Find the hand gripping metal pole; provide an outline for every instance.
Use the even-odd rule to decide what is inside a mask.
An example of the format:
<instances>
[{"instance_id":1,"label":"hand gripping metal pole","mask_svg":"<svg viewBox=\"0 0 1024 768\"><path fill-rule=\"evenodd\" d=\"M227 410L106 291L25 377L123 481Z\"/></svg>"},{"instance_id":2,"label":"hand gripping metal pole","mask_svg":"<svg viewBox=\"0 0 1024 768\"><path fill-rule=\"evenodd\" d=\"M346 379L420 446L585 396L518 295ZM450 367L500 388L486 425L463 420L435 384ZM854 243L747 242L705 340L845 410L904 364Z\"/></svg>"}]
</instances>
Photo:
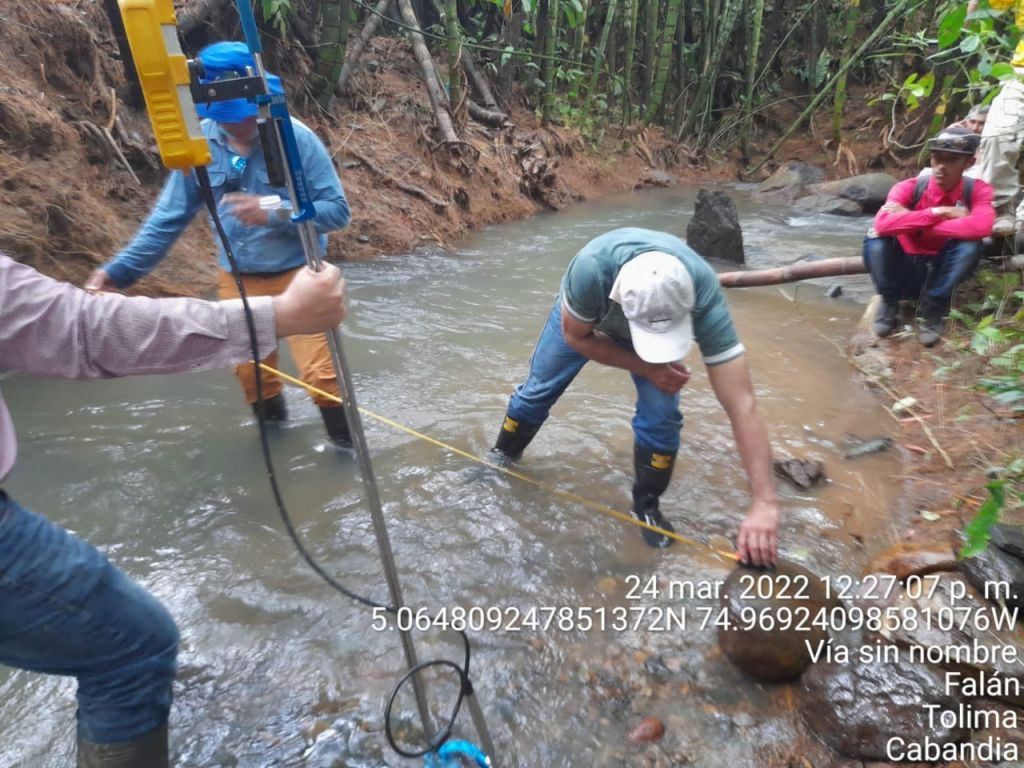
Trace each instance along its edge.
<instances>
[{"instance_id":1,"label":"hand gripping metal pole","mask_svg":"<svg viewBox=\"0 0 1024 768\"><path fill-rule=\"evenodd\" d=\"M404 605L395 561L384 517L379 493L344 351L339 327L335 327L326 333L328 344L353 445L356 453L392 605L397 609ZM310 215L296 224L307 263L313 271L319 271L324 267L316 232ZM293 171L298 163L286 162L286 181L293 208L299 215L306 214L312 205L305 197L306 190L303 179L301 193ZM415 675L412 680L421 722L428 742L437 733L429 710L425 688L421 680ZM408 630L399 629L404 653L408 669L419 664L411 634ZM281 130L273 131L283 158L296 159L297 150L293 135L285 142ZM266 81L261 53L253 48L253 41L247 38L255 63L255 75ZM291 133L290 121L283 130ZM261 113L267 109L266 104L260 104ZM247 14L241 13L244 28ZM283 120L290 120L285 108Z\"/></svg>"},{"instance_id":2,"label":"hand gripping metal pole","mask_svg":"<svg viewBox=\"0 0 1024 768\"><path fill-rule=\"evenodd\" d=\"M340 329L336 326L326 333L329 348L351 437L358 461L374 530L392 605L397 609L404 605L397 569L382 509L382 505L350 373L343 347ZM317 235L312 220L304 220L297 225L307 263L314 271L321 271L323 264ZM429 710L425 688L418 676L414 676L413 683L418 711L428 741L436 732ZM407 666L411 669L419 664L411 633L407 630L399 629ZM285 177L294 210L300 210L300 203L292 173L288 172ZM263 77L263 68L260 56L256 53L257 74ZM275 132L280 143L280 132Z\"/></svg>"}]
</instances>

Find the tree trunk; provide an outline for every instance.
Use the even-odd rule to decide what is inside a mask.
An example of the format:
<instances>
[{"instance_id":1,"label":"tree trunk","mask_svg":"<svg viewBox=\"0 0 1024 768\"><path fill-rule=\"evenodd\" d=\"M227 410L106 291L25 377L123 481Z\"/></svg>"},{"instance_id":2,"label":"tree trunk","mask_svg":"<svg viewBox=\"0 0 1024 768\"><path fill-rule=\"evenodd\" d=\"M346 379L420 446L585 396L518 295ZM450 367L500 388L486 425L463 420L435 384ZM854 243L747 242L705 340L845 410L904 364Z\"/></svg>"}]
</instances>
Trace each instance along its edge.
<instances>
[{"instance_id":1,"label":"tree trunk","mask_svg":"<svg viewBox=\"0 0 1024 768\"><path fill-rule=\"evenodd\" d=\"M547 21L548 27L545 45L545 57L543 65L544 96L542 116L542 123L546 125L550 122L554 107L554 61L555 45L557 36L559 5L559 0L548 0L548 17Z\"/></svg>"},{"instance_id":2,"label":"tree trunk","mask_svg":"<svg viewBox=\"0 0 1024 768\"><path fill-rule=\"evenodd\" d=\"M548 31L549 17L548 0L540 0L536 3L535 16L534 35L532 49L535 60L540 62L540 72L535 74L529 84L531 93L536 91L534 80L543 81L543 74L546 70L546 65L539 57L545 53Z\"/></svg>"},{"instance_id":3,"label":"tree trunk","mask_svg":"<svg viewBox=\"0 0 1024 768\"><path fill-rule=\"evenodd\" d=\"M350 0L324 0L322 7L322 17L321 34L312 81L312 96L324 108L328 107L335 91L333 85L337 83L344 63L351 9Z\"/></svg>"},{"instance_id":4,"label":"tree trunk","mask_svg":"<svg viewBox=\"0 0 1024 768\"><path fill-rule=\"evenodd\" d=\"M516 0L510 0L511 15L504 20L505 36L505 46L514 50L518 47L522 26L522 12L521 3ZM501 65L499 80L503 99L505 103L511 103L512 85L516 78L518 70L518 61L516 56L509 56L507 61Z\"/></svg>"},{"instance_id":5,"label":"tree trunk","mask_svg":"<svg viewBox=\"0 0 1024 768\"><path fill-rule=\"evenodd\" d=\"M589 111L592 100L597 87L599 78L605 59L605 54L611 29L615 19L615 14L618 0L609 0L607 9L607 13L595 55L592 71L584 107L585 111Z\"/></svg>"},{"instance_id":6,"label":"tree trunk","mask_svg":"<svg viewBox=\"0 0 1024 768\"><path fill-rule=\"evenodd\" d=\"M629 6L624 19L625 45L625 60L623 70L623 120L624 124L630 123L632 119L633 94L632 93L635 44L636 40L636 26L639 0L628 0Z\"/></svg>"},{"instance_id":7,"label":"tree trunk","mask_svg":"<svg viewBox=\"0 0 1024 768\"><path fill-rule=\"evenodd\" d=\"M376 13L371 13L366 20L358 38L349 51L345 62L342 67L335 89L335 93L340 96L345 94L351 76L365 47L376 32L392 0L379 0L375 9Z\"/></svg>"},{"instance_id":8,"label":"tree trunk","mask_svg":"<svg viewBox=\"0 0 1024 768\"><path fill-rule=\"evenodd\" d=\"M453 106L453 111L457 111L458 105L462 103L462 87L460 65L461 36L459 26L456 0L445 0L445 9L444 20L447 38L449 85L450 102Z\"/></svg>"},{"instance_id":9,"label":"tree trunk","mask_svg":"<svg viewBox=\"0 0 1024 768\"><path fill-rule=\"evenodd\" d=\"M808 94L814 94L817 88L817 75L818 63L825 48L825 42L822 35L823 13L819 4L814 4L811 11L810 36L808 48L807 71L807 90Z\"/></svg>"},{"instance_id":10,"label":"tree trunk","mask_svg":"<svg viewBox=\"0 0 1024 768\"><path fill-rule=\"evenodd\" d=\"M585 44L587 40L587 22L591 9L591 0L580 0L583 9L578 19L574 30L573 45L571 57L578 65L582 61Z\"/></svg>"},{"instance_id":11,"label":"tree trunk","mask_svg":"<svg viewBox=\"0 0 1024 768\"><path fill-rule=\"evenodd\" d=\"M501 128L511 125L506 114L503 111L486 109L471 100L467 100L467 106L469 115L476 121L489 126Z\"/></svg>"},{"instance_id":12,"label":"tree trunk","mask_svg":"<svg viewBox=\"0 0 1024 768\"><path fill-rule=\"evenodd\" d=\"M751 15L750 36L750 47L747 51L747 63L746 78L743 107L743 116L740 139L741 150L746 154L753 121L754 86L757 73L757 66L759 55L762 23L764 11L764 0L753 0L753 11Z\"/></svg>"},{"instance_id":13,"label":"tree trunk","mask_svg":"<svg viewBox=\"0 0 1024 768\"><path fill-rule=\"evenodd\" d=\"M420 67L434 113L437 126L444 142L450 144L456 144L459 140L455 132L451 115L448 110L448 99L441 87L434 63L426 46L410 0L397 0L403 21L412 30L408 31L415 57Z\"/></svg>"},{"instance_id":14,"label":"tree trunk","mask_svg":"<svg viewBox=\"0 0 1024 768\"><path fill-rule=\"evenodd\" d=\"M486 77L480 72L471 49L467 48L462 51L461 63L471 86L484 107L489 110L498 110L499 108Z\"/></svg>"},{"instance_id":15,"label":"tree trunk","mask_svg":"<svg viewBox=\"0 0 1024 768\"><path fill-rule=\"evenodd\" d=\"M774 0L773 7L762 37L765 47L772 51L777 44L783 24L786 0ZM880 0L883 4L886 0Z\"/></svg>"},{"instance_id":16,"label":"tree trunk","mask_svg":"<svg viewBox=\"0 0 1024 768\"><path fill-rule=\"evenodd\" d=\"M727 288L775 285L813 278L830 277L865 273L867 269L864 265L862 257L830 258L814 262L802 263L762 270L742 271L719 273L718 278L721 285Z\"/></svg>"},{"instance_id":17,"label":"tree trunk","mask_svg":"<svg viewBox=\"0 0 1024 768\"><path fill-rule=\"evenodd\" d=\"M655 78L651 98L648 104L643 117L644 122L649 123L655 118L661 106L665 88L672 65L672 55L679 8L681 0L668 0L666 15L660 53L657 60Z\"/></svg>"},{"instance_id":18,"label":"tree trunk","mask_svg":"<svg viewBox=\"0 0 1024 768\"><path fill-rule=\"evenodd\" d=\"M642 97L642 104L649 105L652 97L654 79L656 64L659 5L660 0L646 0L645 9L645 17L644 66L644 71Z\"/></svg>"},{"instance_id":19,"label":"tree trunk","mask_svg":"<svg viewBox=\"0 0 1024 768\"><path fill-rule=\"evenodd\" d=\"M713 85L717 80L720 61L727 47L742 5L742 0L725 0L725 8L722 14L721 23L717 29L718 37L709 39L710 48L712 52L706 68L701 74L699 88L686 120L679 132L680 137L692 130L699 116L709 117L711 106L707 101Z\"/></svg>"},{"instance_id":20,"label":"tree trunk","mask_svg":"<svg viewBox=\"0 0 1024 768\"><path fill-rule=\"evenodd\" d=\"M860 10L860 0L850 0L847 15L846 31L841 54L840 67L843 71L837 82L833 106L832 131L834 140L838 143L842 141L841 128L846 99L847 71L844 67L849 58L852 51Z\"/></svg>"}]
</instances>

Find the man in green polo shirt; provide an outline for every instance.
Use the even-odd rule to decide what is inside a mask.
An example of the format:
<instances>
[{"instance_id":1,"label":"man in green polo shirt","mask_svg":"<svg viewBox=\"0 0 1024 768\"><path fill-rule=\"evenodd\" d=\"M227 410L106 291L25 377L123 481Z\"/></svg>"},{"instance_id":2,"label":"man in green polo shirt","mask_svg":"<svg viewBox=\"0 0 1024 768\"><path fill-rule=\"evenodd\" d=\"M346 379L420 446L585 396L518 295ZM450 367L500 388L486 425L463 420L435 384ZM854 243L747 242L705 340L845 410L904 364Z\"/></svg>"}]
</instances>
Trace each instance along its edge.
<instances>
[{"instance_id":1,"label":"man in green polo shirt","mask_svg":"<svg viewBox=\"0 0 1024 768\"><path fill-rule=\"evenodd\" d=\"M737 554L745 563L770 564L776 559L778 520L770 443L758 410L742 346L739 342L716 274L707 262L679 239L666 233L636 228L622 228L597 237L576 254L563 277L560 293L535 348L527 381L515 388L495 449L510 459L518 458L540 428L551 408L588 360L630 371L637 390L637 408L632 424L635 438L634 455L633 514L641 521L671 533L675 530L659 511L659 498L668 486L678 450L683 419L679 409L680 391L690 377L683 360L697 340L715 395L728 414L751 489L752 502L738 533ZM670 537L645 528L642 537L653 548L671 545Z\"/></svg>"}]
</instances>

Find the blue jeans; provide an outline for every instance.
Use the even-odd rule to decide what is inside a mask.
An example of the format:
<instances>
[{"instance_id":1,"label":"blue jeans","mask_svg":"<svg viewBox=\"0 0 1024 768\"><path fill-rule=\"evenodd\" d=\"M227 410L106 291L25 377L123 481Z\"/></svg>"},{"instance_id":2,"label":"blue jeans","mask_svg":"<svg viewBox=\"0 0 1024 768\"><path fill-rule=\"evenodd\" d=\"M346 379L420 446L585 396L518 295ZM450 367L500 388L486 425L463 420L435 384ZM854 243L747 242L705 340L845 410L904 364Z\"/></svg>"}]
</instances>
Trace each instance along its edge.
<instances>
[{"instance_id":1,"label":"blue jeans","mask_svg":"<svg viewBox=\"0 0 1024 768\"><path fill-rule=\"evenodd\" d=\"M887 303L894 304L901 299L923 299L937 309L948 310L954 288L970 275L979 262L983 252L982 241L949 240L937 256L907 255L895 237L865 238L863 249L863 259L877 291Z\"/></svg>"},{"instance_id":2,"label":"blue jeans","mask_svg":"<svg viewBox=\"0 0 1024 768\"><path fill-rule=\"evenodd\" d=\"M545 421L552 407L589 359L571 348L565 340L561 328L561 301L557 298L532 355L527 381L515 388L508 409L510 418L529 424L540 425ZM645 449L667 453L676 453L679 448L683 417L679 410L679 394L666 395L645 378L631 374L637 391L636 409L632 424L636 443Z\"/></svg>"},{"instance_id":3,"label":"blue jeans","mask_svg":"<svg viewBox=\"0 0 1024 768\"><path fill-rule=\"evenodd\" d=\"M152 596L112 565L98 550L39 515L23 508L0 490L0 664L48 674L76 676L79 736L98 744L129 741L166 723L171 705L179 633L168 611Z\"/></svg>"}]
</instances>

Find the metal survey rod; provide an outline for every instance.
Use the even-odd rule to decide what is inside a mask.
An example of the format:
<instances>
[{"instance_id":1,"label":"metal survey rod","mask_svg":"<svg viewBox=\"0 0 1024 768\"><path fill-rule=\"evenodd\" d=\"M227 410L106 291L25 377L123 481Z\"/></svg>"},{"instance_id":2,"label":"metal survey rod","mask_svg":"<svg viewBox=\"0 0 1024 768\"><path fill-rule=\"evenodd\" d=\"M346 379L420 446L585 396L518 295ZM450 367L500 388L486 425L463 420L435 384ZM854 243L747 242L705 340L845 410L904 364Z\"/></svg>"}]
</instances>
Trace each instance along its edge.
<instances>
[{"instance_id":1,"label":"metal survey rod","mask_svg":"<svg viewBox=\"0 0 1024 768\"><path fill-rule=\"evenodd\" d=\"M397 609L404 605L398 574L370 456L339 329L335 326L326 335L353 444L357 457L392 605ZM292 219L298 229L307 264L315 271L320 271L324 265L313 220L315 209L309 195L293 129L283 95L277 98L271 95L256 99L262 117L269 117L276 128L272 133L285 162L285 178L294 212ZM254 16L249 0L237 0L237 6L245 38L255 63L255 75L264 82L264 94L270 94L262 59L262 49ZM429 710L424 683L414 674L412 681L422 726L429 742L436 732ZM408 669L419 666L411 632L398 628Z\"/></svg>"}]
</instances>

